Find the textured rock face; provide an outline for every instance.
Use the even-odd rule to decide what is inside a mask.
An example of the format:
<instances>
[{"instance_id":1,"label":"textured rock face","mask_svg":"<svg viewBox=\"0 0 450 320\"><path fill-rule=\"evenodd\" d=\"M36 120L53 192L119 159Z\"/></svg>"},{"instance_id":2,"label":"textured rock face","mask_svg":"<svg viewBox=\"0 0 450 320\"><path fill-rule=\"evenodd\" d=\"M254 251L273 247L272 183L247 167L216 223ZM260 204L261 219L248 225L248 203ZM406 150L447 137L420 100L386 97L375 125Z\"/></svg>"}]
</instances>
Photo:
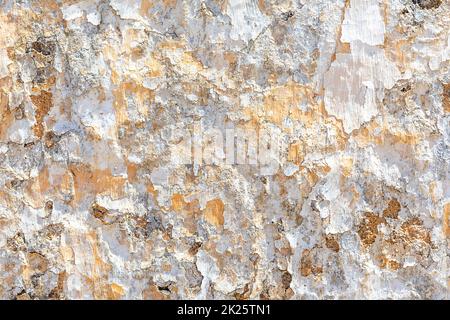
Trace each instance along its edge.
<instances>
[{"instance_id":1,"label":"textured rock face","mask_svg":"<svg viewBox=\"0 0 450 320\"><path fill-rule=\"evenodd\" d=\"M448 299L448 249L450 202L449 174L450 114L450 2L443 0L194 0L190 1L172 0L0 0L0 299L320 299L379 298Z\"/></svg>"}]
</instances>

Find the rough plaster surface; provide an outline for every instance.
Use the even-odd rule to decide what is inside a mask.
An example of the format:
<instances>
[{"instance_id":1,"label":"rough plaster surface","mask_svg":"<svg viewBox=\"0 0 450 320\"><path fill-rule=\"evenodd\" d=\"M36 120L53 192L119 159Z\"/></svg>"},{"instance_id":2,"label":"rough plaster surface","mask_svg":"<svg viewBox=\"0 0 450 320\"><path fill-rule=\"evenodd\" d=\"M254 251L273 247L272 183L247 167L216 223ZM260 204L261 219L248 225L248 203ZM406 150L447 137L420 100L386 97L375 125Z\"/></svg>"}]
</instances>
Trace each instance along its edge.
<instances>
[{"instance_id":1,"label":"rough plaster surface","mask_svg":"<svg viewBox=\"0 0 450 320\"><path fill-rule=\"evenodd\" d=\"M0 0L0 299L354 299L448 299L450 191L449 187L450 101L450 1L444 0L181 0ZM257 164L223 163L220 152L209 162L188 165L176 161L188 153L180 142L197 124L220 131L230 128L263 131L283 141L277 170L262 172ZM194 140L205 147L204 137L194 133Z\"/></svg>"}]
</instances>

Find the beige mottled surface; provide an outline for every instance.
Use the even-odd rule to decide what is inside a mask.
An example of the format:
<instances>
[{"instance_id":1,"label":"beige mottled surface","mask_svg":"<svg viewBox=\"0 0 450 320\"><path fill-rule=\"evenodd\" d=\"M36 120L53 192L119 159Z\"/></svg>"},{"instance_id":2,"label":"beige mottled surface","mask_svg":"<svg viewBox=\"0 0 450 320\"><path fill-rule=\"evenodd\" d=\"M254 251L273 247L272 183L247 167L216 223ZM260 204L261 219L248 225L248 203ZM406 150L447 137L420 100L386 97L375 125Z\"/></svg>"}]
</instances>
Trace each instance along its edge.
<instances>
[{"instance_id":1,"label":"beige mottled surface","mask_svg":"<svg viewBox=\"0 0 450 320\"><path fill-rule=\"evenodd\" d=\"M449 151L450 137L450 0L67 0L0 0L0 299L396 299L448 299L450 215ZM281 143L275 169L263 165L260 149L246 148L230 161L221 141L214 140L213 130L224 133L231 128L277 138ZM194 158L201 149L210 158ZM192 134L193 145L181 143ZM276 159L272 150L267 159Z\"/></svg>"}]
</instances>

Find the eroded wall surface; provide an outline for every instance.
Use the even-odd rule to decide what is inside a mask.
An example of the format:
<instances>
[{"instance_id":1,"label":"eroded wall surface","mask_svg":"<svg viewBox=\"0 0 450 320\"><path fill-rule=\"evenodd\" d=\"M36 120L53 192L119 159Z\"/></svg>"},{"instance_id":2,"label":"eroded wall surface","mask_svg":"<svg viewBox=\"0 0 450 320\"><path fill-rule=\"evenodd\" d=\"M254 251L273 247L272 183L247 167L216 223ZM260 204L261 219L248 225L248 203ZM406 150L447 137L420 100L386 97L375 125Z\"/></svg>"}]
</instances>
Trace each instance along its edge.
<instances>
[{"instance_id":1,"label":"eroded wall surface","mask_svg":"<svg viewBox=\"0 0 450 320\"><path fill-rule=\"evenodd\" d=\"M5 299L316 299L381 298L448 299L448 246L449 228L450 2L446 0L101 0L0 0L0 298ZM282 141L276 170L262 171L260 163L225 162L223 152L214 153L212 162L179 163L194 148L180 143L189 133L204 151L211 141L194 131L196 125L225 132L229 128L263 132Z\"/></svg>"}]
</instances>

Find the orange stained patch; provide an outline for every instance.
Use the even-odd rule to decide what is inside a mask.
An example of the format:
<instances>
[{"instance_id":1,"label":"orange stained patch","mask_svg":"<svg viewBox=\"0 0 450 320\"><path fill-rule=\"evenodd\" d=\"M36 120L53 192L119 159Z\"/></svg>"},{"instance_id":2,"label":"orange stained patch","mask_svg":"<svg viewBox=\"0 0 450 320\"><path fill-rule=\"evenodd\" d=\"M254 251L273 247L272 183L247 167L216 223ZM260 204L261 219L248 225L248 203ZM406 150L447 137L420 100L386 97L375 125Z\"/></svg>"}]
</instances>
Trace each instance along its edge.
<instances>
[{"instance_id":1,"label":"orange stained patch","mask_svg":"<svg viewBox=\"0 0 450 320\"><path fill-rule=\"evenodd\" d=\"M219 227L223 226L224 222L224 206L223 202L219 199L214 199L207 202L206 207L203 211L204 217L206 221L213 225L217 227Z\"/></svg>"},{"instance_id":2,"label":"orange stained patch","mask_svg":"<svg viewBox=\"0 0 450 320\"><path fill-rule=\"evenodd\" d=\"M152 54L146 59L145 64L150 70L149 71L147 74L148 77L158 77L162 76L163 72L162 72L164 67Z\"/></svg>"},{"instance_id":3,"label":"orange stained patch","mask_svg":"<svg viewBox=\"0 0 450 320\"><path fill-rule=\"evenodd\" d=\"M350 5L350 0L346 0L345 3L344 9L344 13L342 16L342 20L337 31L336 45L336 49L331 58L331 62L335 62L337 54L347 54L351 53L351 48L349 43L341 42L342 32L342 26L343 20L345 17L346 10ZM326 14L326 10L325 12L322 14Z\"/></svg>"},{"instance_id":4,"label":"orange stained patch","mask_svg":"<svg viewBox=\"0 0 450 320\"><path fill-rule=\"evenodd\" d=\"M148 12L154 5L154 1L152 0L142 0L141 3L141 5L139 11L140 15L145 17L148 16Z\"/></svg>"},{"instance_id":5,"label":"orange stained patch","mask_svg":"<svg viewBox=\"0 0 450 320\"><path fill-rule=\"evenodd\" d=\"M200 212L199 207L199 203L197 199L194 200L190 202L186 202L184 199L183 195L179 194L174 194L172 197L172 210L173 210L179 213L182 213L189 216L193 216Z\"/></svg>"},{"instance_id":6,"label":"orange stained patch","mask_svg":"<svg viewBox=\"0 0 450 320\"><path fill-rule=\"evenodd\" d=\"M331 171L331 167L330 167L327 165L318 165L320 166L316 166L312 169L308 169L308 173L307 178L308 181L313 184L317 183L319 179L327 174Z\"/></svg>"},{"instance_id":7,"label":"orange stained patch","mask_svg":"<svg viewBox=\"0 0 450 320\"><path fill-rule=\"evenodd\" d=\"M32 102L36 108L35 113L36 123L33 128L34 133L38 138L42 138L44 131L44 123L43 125L44 118L50 110L52 106L52 94L47 91L41 91L40 95L34 95L30 96Z\"/></svg>"},{"instance_id":8,"label":"orange stained patch","mask_svg":"<svg viewBox=\"0 0 450 320\"><path fill-rule=\"evenodd\" d=\"M181 212L185 206L186 204L182 195L180 194L174 194L172 197L172 209L177 212Z\"/></svg>"},{"instance_id":9,"label":"orange stained patch","mask_svg":"<svg viewBox=\"0 0 450 320\"><path fill-rule=\"evenodd\" d=\"M45 196L47 192L52 188L49 181L49 174L48 167L44 167L39 173L37 177L33 179L29 185L28 185L26 190L27 200L32 202L30 204L35 208L43 207L45 202Z\"/></svg>"},{"instance_id":10,"label":"orange stained patch","mask_svg":"<svg viewBox=\"0 0 450 320\"><path fill-rule=\"evenodd\" d=\"M305 277L307 277L312 274L314 275L318 275L322 273L323 271L322 266L318 265L315 265L313 259L311 251L307 249L303 250L301 259L300 264L300 274Z\"/></svg>"},{"instance_id":11,"label":"orange stained patch","mask_svg":"<svg viewBox=\"0 0 450 320\"><path fill-rule=\"evenodd\" d=\"M52 76L47 79L46 80L45 82L38 85L33 86L32 91L34 93L40 93L43 91L49 91L54 86L56 82L56 77L54 76Z\"/></svg>"},{"instance_id":12,"label":"orange stained patch","mask_svg":"<svg viewBox=\"0 0 450 320\"><path fill-rule=\"evenodd\" d=\"M181 64L184 68L186 71L190 71L190 73L195 73L200 71L203 69L203 65L200 61L195 58L192 52L186 51L182 54L182 59Z\"/></svg>"},{"instance_id":13,"label":"orange stained patch","mask_svg":"<svg viewBox=\"0 0 450 320\"><path fill-rule=\"evenodd\" d=\"M444 205L443 212L443 220L444 218L443 224L443 228L445 236L448 237L450 236L450 226L449 222L450 216L450 202Z\"/></svg>"},{"instance_id":14,"label":"orange stained patch","mask_svg":"<svg viewBox=\"0 0 450 320\"><path fill-rule=\"evenodd\" d=\"M314 104L312 89L292 82L290 82L284 86L279 86L271 89L269 93L265 95L263 108L266 118L272 122L281 125L284 119L289 116L290 117L297 120L303 120L309 124L313 121L311 113L303 113L299 108L300 103Z\"/></svg>"},{"instance_id":15,"label":"orange stained patch","mask_svg":"<svg viewBox=\"0 0 450 320\"><path fill-rule=\"evenodd\" d=\"M314 170L306 169L307 170L306 175L305 174L306 179L311 186L314 186L319 180L320 179L316 172Z\"/></svg>"},{"instance_id":16,"label":"orange stained patch","mask_svg":"<svg viewBox=\"0 0 450 320\"><path fill-rule=\"evenodd\" d=\"M237 61L237 55L233 52L225 52L224 54L224 58L226 62L230 65L234 65Z\"/></svg>"},{"instance_id":17,"label":"orange stained patch","mask_svg":"<svg viewBox=\"0 0 450 320\"><path fill-rule=\"evenodd\" d=\"M130 56L136 55L136 51L143 47L137 46L136 47L136 43L140 43L144 40L146 36L145 32L141 29L132 28L128 28L122 32L122 44L120 49L119 50L127 53L132 55ZM140 58L143 54L137 54Z\"/></svg>"},{"instance_id":18,"label":"orange stained patch","mask_svg":"<svg viewBox=\"0 0 450 320\"><path fill-rule=\"evenodd\" d=\"M127 161L126 160L127 172L128 181L132 183L137 181L137 175L138 165L134 163Z\"/></svg>"},{"instance_id":19,"label":"orange stained patch","mask_svg":"<svg viewBox=\"0 0 450 320\"><path fill-rule=\"evenodd\" d=\"M258 0L258 8L259 8L261 12L266 13L266 7L265 0Z\"/></svg>"},{"instance_id":20,"label":"orange stained patch","mask_svg":"<svg viewBox=\"0 0 450 320\"><path fill-rule=\"evenodd\" d=\"M146 187L147 192L153 195L153 196L156 201L157 195L158 197L158 192L154 187L152 183L149 183Z\"/></svg>"},{"instance_id":21,"label":"orange stained patch","mask_svg":"<svg viewBox=\"0 0 450 320\"><path fill-rule=\"evenodd\" d=\"M95 232L86 233L86 237L91 247L92 260L93 259L89 273L86 278L88 284L92 291L94 299L109 300L114 300L122 298L126 292L123 287L116 283L109 283L109 275L112 269L111 265L105 262L102 258L99 252L100 246Z\"/></svg>"},{"instance_id":22,"label":"orange stained patch","mask_svg":"<svg viewBox=\"0 0 450 320\"><path fill-rule=\"evenodd\" d=\"M114 106L116 114L117 123L118 125L125 124L129 123L128 113L127 109L128 109L127 97L132 96L137 104L137 108L140 113L147 115L150 104L154 100L154 95L153 91L148 89L144 87L140 84L133 82L124 82L119 85L117 89L114 90Z\"/></svg>"},{"instance_id":23,"label":"orange stained patch","mask_svg":"<svg viewBox=\"0 0 450 320\"><path fill-rule=\"evenodd\" d=\"M125 291L122 286L119 285L115 283L112 283L109 288L108 297L108 299L112 300L116 300L121 298L124 296L125 292Z\"/></svg>"},{"instance_id":24,"label":"orange stained patch","mask_svg":"<svg viewBox=\"0 0 450 320\"><path fill-rule=\"evenodd\" d=\"M145 300L165 300L169 299L169 296L166 295L159 291L157 286L155 284L151 283L147 288L142 291L142 298Z\"/></svg>"},{"instance_id":25,"label":"orange stained patch","mask_svg":"<svg viewBox=\"0 0 450 320\"><path fill-rule=\"evenodd\" d=\"M176 3L177 5L177 0L162 0L165 7L175 7Z\"/></svg>"},{"instance_id":26,"label":"orange stained patch","mask_svg":"<svg viewBox=\"0 0 450 320\"><path fill-rule=\"evenodd\" d=\"M168 41L163 41L158 44L158 48L160 52L164 53L168 51L182 51L180 63L177 64L177 68L180 68L183 72L188 73L194 75L202 70L203 70L203 65L194 55L192 51L187 51L186 47L186 43L184 41L166 40Z\"/></svg>"},{"instance_id":27,"label":"orange stained patch","mask_svg":"<svg viewBox=\"0 0 450 320\"><path fill-rule=\"evenodd\" d=\"M86 196L90 196L98 194L108 194L114 199L116 199L124 196L124 186L126 182L126 178L113 176L110 169L100 170L82 164L80 165L73 164L68 167L72 174L74 183L74 204L80 203Z\"/></svg>"},{"instance_id":28,"label":"orange stained patch","mask_svg":"<svg viewBox=\"0 0 450 320\"><path fill-rule=\"evenodd\" d=\"M325 124L334 128L336 139L335 143L324 146L323 151L330 152L338 150L342 150L345 146L348 138L345 134L342 128L342 123L334 118L329 116L323 103L317 103L315 99L316 95L311 88L297 84L293 82L290 82L285 85L276 87L271 90L265 95L262 107L262 115L254 108L248 108L256 119L258 124L263 121L269 121L278 125L285 131L290 131L291 129L284 126L284 119L288 117L292 120L301 122L305 126L307 130L311 130L317 133L317 128ZM306 111L301 110L301 105L309 106ZM309 152L306 148L301 152ZM307 148L307 143L303 146Z\"/></svg>"},{"instance_id":29,"label":"orange stained patch","mask_svg":"<svg viewBox=\"0 0 450 320\"><path fill-rule=\"evenodd\" d=\"M8 107L8 103L9 101L7 93L2 90L2 84L0 79L0 139L2 140L6 140L5 137L7 133L7 131L10 126L14 121L14 115Z\"/></svg>"},{"instance_id":30,"label":"orange stained patch","mask_svg":"<svg viewBox=\"0 0 450 320\"><path fill-rule=\"evenodd\" d=\"M174 194L172 197L172 210L183 215L184 222L184 226L190 234L194 234L197 229L197 218L200 212L200 207L198 199L194 199L193 201L189 202L185 201L183 196L179 194Z\"/></svg>"},{"instance_id":31,"label":"orange stained patch","mask_svg":"<svg viewBox=\"0 0 450 320\"><path fill-rule=\"evenodd\" d=\"M342 173L345 177L349 177L351 175L353 166L353 159L351 158L344 158L341 163Z\"/></svg>"},{"instance_id":32,"label":"orange stained patch","mask_svg":"<svg viewBox=\"0 0 450 320\"><path fill-rule=\"evenodd\" d=\"M392 61L396 63L396 65L400 72L405 72L408 66L411 54L411 50L408 50L408 45L410 45L411 41L410 39L393 39L389 37L389 34L386 35L384 45L386 56ZM406 31L397 26L396 28L398 32L404 33Z\"/></svg>"},{"instance_id":33,"label":"orange stained patch","mask_svg":"<svg viewBox=\"0 0 450 320\"><path fill-rule=\"evenodd\" d=\"M365 147L370 144L374 143L375 144L382 144L384 141L384 131L382 132L378 135L374 134L375 129L379 128L378 124L377 124L372 121L362 128L353 132L353 137L354 139L360 147Z\"/></svg>"},{"instance_id":34,"label":"orange stained patch","mask_svg":"<svg viewBox=\"0 0 450 320\"><path fill-rule=\"evenodd\" d=\"M401 229L405 235L406 237L406 241L410 242L415 241L421 241L428 244L431 244L431 237L430 232L423 226L423 222L418 218L416 217L410 219L402 224Z\"/></svg>"},{"instance_id":35,"label":"orange stained patch","mask_svg":"<svg viewBox=\"0 0 450 320\"><path fill-rule=\"evenodd\" d=\"M161 41L158 45L159 48L161 49L172 50L181 49L185 48L185 43L184 41L168 40L164 40L166 41Z\"/></svg>"},{"instance_id":36,"label":"orange stained patch","mask_svg":"<svg viewBox=\"0 0 450 320\"><path fill-rule=\"evenodd\" d=\"M392 128L386 123L381 126L374 121L372 121L364 127L358 130L354 130L353 137L360 147L364 147L370 144L375 144L379 145L384 144L387 142L390 142L394 144L415 145L420 143L421 139L420 134L411 133ZM379 131L378 133L375 133L375 129Z\"/></svg>"},{"instance_id":37,"label":"orange stained patch","mask_svg":"<svg viewBox=\"0 0 450 320\"><path fill-rule=\"evenodd\" d=\"M300 165L302 162L304 158L304 148L302 143L300 142L295 142L297 143L290 144L288 148L288 161L295 163L296 165Z\"/></svg>"},{"instance_id":38,"label":"orange stained patch","mask_svg":"<svg viewBox=\"0 0 450 320\"><path fill-rule=\"evenodd\" d=\"M358 232L361 241L365 247L372 245L376 240L378 236L378 226L385 221L376 214L370 212L366 212L362 220L362 222L358 227Z\"/></svg>"},{"instance_id":39,"label":"orange stained patch","mask_svg":"<svg viewBox=\"0 0 450 320\"><path fill-rule=\"evenodd\" d=\"M327 235L325 239L325 241L326 247L336 252L339 252L340 248L339 242L337 240L335 236L331 235Z\"/></svg>"},{"instance_id":40,"label":"orange stained patch","mask_svg":"<svg viewBox=\"0 0 450 320\"><path fill-rule=\"evenodd\" d=\"M63 199L63 194L70 194L73 190L73 181L72 174L65 169L52 167L50 168L46 166L39 172L38 176L32 179L27 187L26 192L27 200L32 207L37 208L42 208L45 203L45 195L49 194L58 195Z\"/></svg>"},{"instance_id":41,"label":"orange stained patch","mask_svg":"<svg viewBox=\"0 0 450 320\"><path fill-rule=\"evenodd\" d=\"M398 217L398 213L399 213L401 209L401 205L398 201L397 199L391 199L388 204L387 208L383 210L383 217L391 218L393 219L397 219Z\"/></svg>"},{"instance_id":42,"label":"orange stained patch","mask_svg":"<svg viewBox=\"0 0 450 320\"><path fill-rule=\"evenodd\" d=\"M390 137L393 141L395 143L399 143L407 145L415 145L419 143L420 143L421 138L417 135L412 134L405 132L390 132Z\"/></svg>"},{"instance_id":43,"label":"orange stained patch","mask_svg":"<svg viewBox=\"0 0 450 320\"><path fill-rule=\"evenodd\" d=\"M105 60L109 60L112 62L117 61L118 55L118 49L110 45L105 45L102 49L103 57L104 55ZM118 75L117 74L114 70L112 70L111 79L114 84L117 84Z\"/></svg>"},{"instance_id":44,"label":"orange stained patch","mask_svg":"<svg viewBox=\"0 0 450 320\"><path fill-rule=\"evenodd\" d=\"M380 265L379 263L380 268L389 268L389 269L394 271L399 269L401 267L400 263L394 260L392 260L388 258L384 255L380 255L378 258Z\"/></svg>"},{"instance_id":45,"label":"orange stained patch","mask_svg":"<svg viewBox=\"0 0 450 320\"><path fill-rule=\"evenodd\" d=\"M42 255L39 253L35 252L31 252L27 254L28 263L28 267L31 268L32 272L37 273L44 273L48 268L48 262L46 258Z\"/></svg>"}]
</instances>

